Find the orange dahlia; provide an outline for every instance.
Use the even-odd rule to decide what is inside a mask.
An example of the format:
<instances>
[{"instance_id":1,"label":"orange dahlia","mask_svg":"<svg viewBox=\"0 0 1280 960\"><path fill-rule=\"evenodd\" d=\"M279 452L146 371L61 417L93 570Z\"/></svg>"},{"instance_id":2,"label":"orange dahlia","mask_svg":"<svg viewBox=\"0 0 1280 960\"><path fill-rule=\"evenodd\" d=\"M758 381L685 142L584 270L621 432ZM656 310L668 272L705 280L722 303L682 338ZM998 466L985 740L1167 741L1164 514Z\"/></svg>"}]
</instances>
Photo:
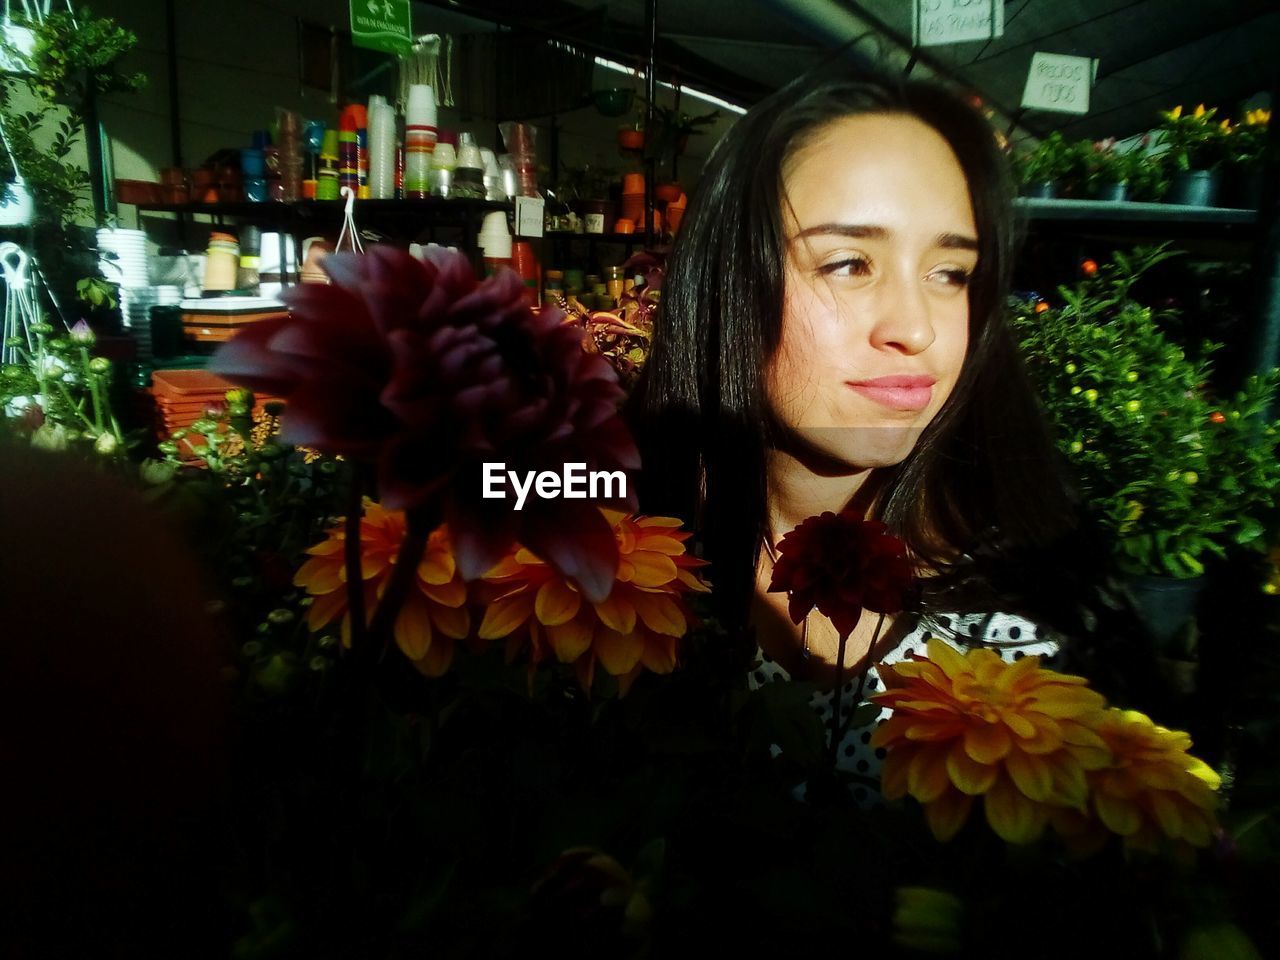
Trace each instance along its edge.
<instances>
[{"instance_id":1,"label":"orange dahlia","mask_svg":"<svg viewBox=\"0 0 1280 960\"><path fill-rule=\"evenodd\" d=\"M1055 826L1078 851L1099 847L1105 838L1102 828L1122 837L1127 848L1155 852L1163 839L1193 847L1207 847L1217 826L1214 814L1221 778L1209 765L1188 753L1193 742L1187 733L1163 728L1139 711L1110 708L1092 725L1113 756L1107 765L1089 772L1090 801L1087 815L1054 816Z\"/></svg>"},{"instance_id":2,"label":"orange dahlia","mask_svg":"<svg viewBox=\"0 0 1280 960\"><path fill-rule=\"evenodd\" d=\"M527 646L531 668L553 654L559 662L573 664L585 689L590 689L597 663L617 679L623 695L644 668L657 673L671 673L677 661L677 641L687 630L691 616L681 596L689 592L706 592L710 587L694 572L705 563L686 552L685 543L691 533L679 530L680 520L663 517L638 517L604 509L618 542L619 560L616 583L603 602L589 603L572 580L565 578L527 549L518 548L485 575L484 584L492 596L477 634L482 642L506 638L508 659Z\"/></svg>"},{"instance_id":3,"label":"orange dahlia","mask_svg":"<svg viewBox=\"0 0 1280 960\"><path fill-rule=\"evenodd\" d=\"M452 663L455 641L467 637L470 627L466 585L457 572L447 527L442 526L431 533L414 582L397 617L393 633L398 646L421 673L433 677L442 675ZM345 527L342 522L328 531L328 539L308 549L309 558L294 575L294 584L307 590L314 599L308 613L308 627L314 631L342 616L341 632L344 645L350 646L350 621L344 553ZM366 500L361 526L361 560L366 618L371 621L376 604L387 587L406 529L405 515Z\"/></svg>"},{"instance_id":4,"label":"orange dahlia","mask_svg":"<svg viewBox=\"0 0 1280 960\"><path fill-rule=\"evenodd\" d=\"M871 699L893 709L893 713L874 733L871 746L888 748L882 774L882 791L889 800L910 794L923 804L930 828L938 840L949 840L966 822L975 797L983 797L987 821L997 834L1011 843L1029 843L1041 835L1053 808L1072 807L1083 811L1087 800L1086 772L1106 766L1110 758L1106 744L1091 726L1106 704L1101 695L1087 688L1085 679L1041 668L1035 655L1008 664L990 649L978 648L963 654L937 638L929 640L927 656L878 668L887 690Z\"/></svg>"}]
</instances>

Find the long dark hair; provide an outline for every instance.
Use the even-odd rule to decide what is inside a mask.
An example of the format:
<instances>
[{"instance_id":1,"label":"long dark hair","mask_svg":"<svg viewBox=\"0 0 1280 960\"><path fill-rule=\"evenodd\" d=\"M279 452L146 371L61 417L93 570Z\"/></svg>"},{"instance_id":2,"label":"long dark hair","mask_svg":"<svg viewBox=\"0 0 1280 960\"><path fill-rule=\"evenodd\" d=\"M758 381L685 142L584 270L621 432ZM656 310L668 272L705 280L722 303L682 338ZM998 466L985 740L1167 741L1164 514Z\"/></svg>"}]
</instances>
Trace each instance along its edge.
<instances>
[{"instance_id":1,"label":"long dark hair","mask_svg":"<svg viewBox=\"0 0 1280 960\"><path fill-rule=\"evenodd\" d=\"M738 120L710 157L670 258L651 353L628 410L642 448L641 501L646 512L674 513L697 527L711 569L719 615L732 624L746 618L766 519L766 458L772 430L764 377L781 337L785 255L782 167L794 150L829 122L859 113L896 113L919 118L948 141L968 181L980 245L978 266L970 286L970 343L961 376L949 398L903 463L879 472L873 511L922 558L944 574L928 580L925 609L1018 609L1068 630L1075 619L1071 603L1057 602L1072 589L1060 579L1048 590L1034 577L1020 577L1028 554L1047 556L1074 536L1077 514L1045 421L1003 315L1015 242L1009 167L985 118L964 99L937 86L881 76L844 65L799 78L767 98Z\"/></svg>"}]
</instances>

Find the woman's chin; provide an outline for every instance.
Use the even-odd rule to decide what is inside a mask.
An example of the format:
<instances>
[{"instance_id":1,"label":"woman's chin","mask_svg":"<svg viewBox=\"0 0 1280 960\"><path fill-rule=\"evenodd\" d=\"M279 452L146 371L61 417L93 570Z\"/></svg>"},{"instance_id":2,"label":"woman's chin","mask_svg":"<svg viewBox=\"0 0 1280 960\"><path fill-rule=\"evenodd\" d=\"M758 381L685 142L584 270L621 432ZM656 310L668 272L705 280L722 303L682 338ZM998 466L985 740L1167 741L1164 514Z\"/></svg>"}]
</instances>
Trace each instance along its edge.
<instances>
[{"instance_id":1,"label":"woman's chin","mask_svg":"<svg viewBox=\"0 0 1280 960\"><path fill-rule=\"evenodd\" d=\"M852 427L828 427L804 429L799 432L807 445L825 459L857 469L875 469L896 466L909 457L919 440L924 427L908 422Z\"/></svg>"}]
</instances>

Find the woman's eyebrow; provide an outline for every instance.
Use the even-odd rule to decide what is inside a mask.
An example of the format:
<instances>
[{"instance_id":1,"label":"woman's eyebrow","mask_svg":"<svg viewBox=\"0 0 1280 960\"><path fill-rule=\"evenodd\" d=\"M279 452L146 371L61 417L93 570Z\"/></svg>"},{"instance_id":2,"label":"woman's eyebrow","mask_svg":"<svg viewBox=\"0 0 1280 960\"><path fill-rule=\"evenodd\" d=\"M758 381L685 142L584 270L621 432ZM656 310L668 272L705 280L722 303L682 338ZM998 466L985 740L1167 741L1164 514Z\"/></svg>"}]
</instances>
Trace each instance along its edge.
<instances>
[{"instance_id":1,"label":"woman's eyebrow","mask_svg":"<svg viewBox=\"0 0 1280 960\"><path fill-rule=\"evenodd\" d=\"M884 227L873 225L831 222L811 226L800 231L794 236L796 240L817 235L831 235L862 239L887 239L890 235L891 231ZM949 232L944 232L935 238L936 246L947 249L961 249L975 251L979 249L977 237Z\"/></svg>"}]
</instances>

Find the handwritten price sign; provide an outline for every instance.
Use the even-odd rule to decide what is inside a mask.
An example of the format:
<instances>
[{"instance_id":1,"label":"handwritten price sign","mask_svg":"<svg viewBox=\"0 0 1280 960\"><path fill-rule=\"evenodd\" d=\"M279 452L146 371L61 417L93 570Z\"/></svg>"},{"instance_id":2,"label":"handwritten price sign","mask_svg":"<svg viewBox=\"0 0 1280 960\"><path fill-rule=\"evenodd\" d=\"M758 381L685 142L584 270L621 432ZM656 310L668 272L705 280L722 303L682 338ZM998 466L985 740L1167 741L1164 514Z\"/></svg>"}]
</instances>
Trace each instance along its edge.
<instances>
[{"instance_id":1,"label":"handwritten price sign","mask_svg":"<svg viewBox=\"0 0 1280 960\"><path fill-rule=\"evenodd\" d=\"M1003 0L915 0L914 41L916 46L933 46L988 39L1003 36Z\"/></svg>"},{"instance_id":2,"label":"handwritten price sign","mask_svg":"<svg viewBox=\"0 0 1280 960\"><path fill-rule=\"evenodd\" d=\"M1033 57L1022 99L1022 106L1026 108L1073 114L1087 114L1089 109L1090 92L1097 69L1097 59L1036 52Z\"/></svg>"}]
</instances>

